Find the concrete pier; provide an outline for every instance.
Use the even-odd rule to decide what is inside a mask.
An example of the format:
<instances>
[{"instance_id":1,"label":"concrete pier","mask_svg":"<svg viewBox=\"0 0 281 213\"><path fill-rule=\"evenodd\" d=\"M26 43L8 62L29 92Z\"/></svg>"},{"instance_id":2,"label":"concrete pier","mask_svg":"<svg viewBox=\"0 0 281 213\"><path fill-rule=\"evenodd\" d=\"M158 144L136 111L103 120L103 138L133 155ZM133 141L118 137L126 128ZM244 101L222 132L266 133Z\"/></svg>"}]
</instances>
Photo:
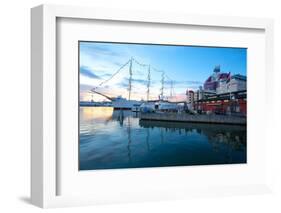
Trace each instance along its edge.
<instances>
[{"instance_id":1,"label":"concrete pier","mask_svg":"<svg viewBox=\"0 0 281 213\"><path fill-rule=\"evenodd\" d=\"M141 113L140 115L140 119L143 120L153 120L160 121L181 122L202 123L209 123L224 124L245 125L246 125L246 117L242 116L226 115L219 115L213 114L209 115L203 114L205 115L199 114L193 115L185 113L171 113L165 112L163 113Z\"/></svg>"}]
</instances>

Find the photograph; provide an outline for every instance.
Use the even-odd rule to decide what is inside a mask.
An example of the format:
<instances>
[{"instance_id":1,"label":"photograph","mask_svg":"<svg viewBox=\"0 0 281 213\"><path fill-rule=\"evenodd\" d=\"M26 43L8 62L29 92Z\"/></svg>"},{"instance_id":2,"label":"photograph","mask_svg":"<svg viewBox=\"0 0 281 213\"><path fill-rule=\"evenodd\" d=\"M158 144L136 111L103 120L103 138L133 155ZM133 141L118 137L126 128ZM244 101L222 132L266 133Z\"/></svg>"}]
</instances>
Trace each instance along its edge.
<instances>
[{"instance_id":1,"label":"photograph","mask_svg":"<svg viewBox=\"0 0 281 213\"><path fill-rule=\"evenodd\" d=\"M78 146L78 163L79 171L109 169L124 169L139 168L233 164L247 164L247 48L239 47L204 46L144 43L126 43L106 41L78 41L78 77L79 81L78 114L79 122L78 129L79 133Z\"/></svg>"}]
</instances>

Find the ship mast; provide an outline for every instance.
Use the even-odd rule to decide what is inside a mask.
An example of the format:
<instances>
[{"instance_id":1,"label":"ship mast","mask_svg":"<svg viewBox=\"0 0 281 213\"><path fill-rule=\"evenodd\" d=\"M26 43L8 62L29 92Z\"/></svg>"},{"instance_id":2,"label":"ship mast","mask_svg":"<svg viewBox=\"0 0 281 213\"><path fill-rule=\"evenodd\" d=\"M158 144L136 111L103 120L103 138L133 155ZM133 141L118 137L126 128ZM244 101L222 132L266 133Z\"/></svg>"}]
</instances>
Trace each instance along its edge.
<instances>
[{"instance_id":1,"label":"ship mast","mask_svg":"<svg viewBox=\"0 0 281 213\"><path fill-rule=\"evenodd\" d=\"M131 95L132 83L132 64L133 58L130 59L129 74L129 81L128 85L129 97L128 99L130 100L131 99Z\"/></svg>"},{"instance_id":2,"label":"ship mast","mask_svg":"<svg viewBox=\"0 0 281 213\"><path fill-rule=\"evenodd\" d=\"M173 81L171 80L170 84L171 82L170 89L170 96L172 99L173 93Z\"/></svg>"},{"instance_id":3,"label":"ship mast","mask_svg":"<svg viewBox=\"0 0 281 213\"><path fill-rule=\"evenodd\" d=\"M162 72L161 79L161 85L160 94L160 98L163 99L164 87L164 72Z\"/></svg>"},{"instance_id":4,"label":"ship mast","mask_svg":"<svg viewBox=\"0 0 281 213\"><path fill-rule=\"evenodd\" d=\"M147 101L149 101L150 86L151 75L150 72L150 64L148 67L148 75L147 80L148 78L147 87Z\"/></svg>"}]
</instances>

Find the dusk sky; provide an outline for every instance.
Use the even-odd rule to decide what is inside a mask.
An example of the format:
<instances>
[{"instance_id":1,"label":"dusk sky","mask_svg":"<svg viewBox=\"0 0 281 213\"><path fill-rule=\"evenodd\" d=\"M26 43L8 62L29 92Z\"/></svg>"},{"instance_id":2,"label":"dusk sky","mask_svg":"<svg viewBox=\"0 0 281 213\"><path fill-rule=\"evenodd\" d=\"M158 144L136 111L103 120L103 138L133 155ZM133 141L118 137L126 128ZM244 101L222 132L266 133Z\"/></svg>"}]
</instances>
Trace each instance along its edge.
<instances>
[{"instance_id":1,"label":"dusk sky","mask_svg":"<svg viewBox=\"0 0 281 213\"><path fill-rule=\"evenodd\" d=\"M80 42L80 100L89 101L93 98L96 101L101 101L106 99L99 95L92 95L88 92L91 88L96 87L102 82L107 79L132 57L139 62L151 66L151 92L150 99L157 98L160 93L161 83L161 70L165 72L165 77L164 96L170 96L171 80L173 81L173 98L176 100L183 100L186 89L198 89L213 72L214 66L220 65L222 72L231 72L231 74L239 74L246 75L246 57L247 50L244 48L227 48L207 47L185 46L158 45L125 44L117 43ZM129 63L121 71L108 82L97 88L97 91L101 92L113 97L120 95L125 98L128 98L128 93ZM141 66L134 61L132 68L133 75L131 99L139 100L142 99L146 100L146 91L148 66Z\"/></svg>"}]
</instances>

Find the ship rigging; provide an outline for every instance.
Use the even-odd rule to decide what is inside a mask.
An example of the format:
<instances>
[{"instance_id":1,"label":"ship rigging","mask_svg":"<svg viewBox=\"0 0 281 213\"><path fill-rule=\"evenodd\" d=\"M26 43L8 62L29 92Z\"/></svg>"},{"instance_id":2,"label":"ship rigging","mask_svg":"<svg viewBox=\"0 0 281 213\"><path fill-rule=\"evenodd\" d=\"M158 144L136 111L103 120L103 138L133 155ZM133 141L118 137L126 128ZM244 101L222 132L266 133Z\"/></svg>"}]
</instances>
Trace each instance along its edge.
<instances>
[{"instance_id":1,"label":"ship rigging","mask_svg":"<svg viewBox=\"0 0 281 213\"><path fill-rule=\"evenodd\" d=\"M133 72L134 74L133 68L137 65L142 67L146 69L147 70L146 97L146 102L161 102L176 103L164 98L165 82L169 82L170 84L170 98L172 98L174 94L174 90L173 81L165 72L166 71L160 70L155 68L149 64L145 64L141 63L132 57L127 61L127 62L122 65L107 79L101 82L98 86L91 89L90 91L92 94L94 93L102 96L106 98L112 102L115 109L132 109L134 106L142 104L144 101L132 100L132 92ZM124 70L123 69L128 66L129 66L129 70L128 85L127 89L128 91L128 99L123 98L122 96L112 97L109 96L103 93L98 91L98 88L100 88L106 84L117 75ZM160 82L161 84L160 88L160 92L158 96L158 99L151 99L151 72L157 72L161 74L161 78ZM164 80L167 79L167 81Z\"/></svg>"}]
</instances>

